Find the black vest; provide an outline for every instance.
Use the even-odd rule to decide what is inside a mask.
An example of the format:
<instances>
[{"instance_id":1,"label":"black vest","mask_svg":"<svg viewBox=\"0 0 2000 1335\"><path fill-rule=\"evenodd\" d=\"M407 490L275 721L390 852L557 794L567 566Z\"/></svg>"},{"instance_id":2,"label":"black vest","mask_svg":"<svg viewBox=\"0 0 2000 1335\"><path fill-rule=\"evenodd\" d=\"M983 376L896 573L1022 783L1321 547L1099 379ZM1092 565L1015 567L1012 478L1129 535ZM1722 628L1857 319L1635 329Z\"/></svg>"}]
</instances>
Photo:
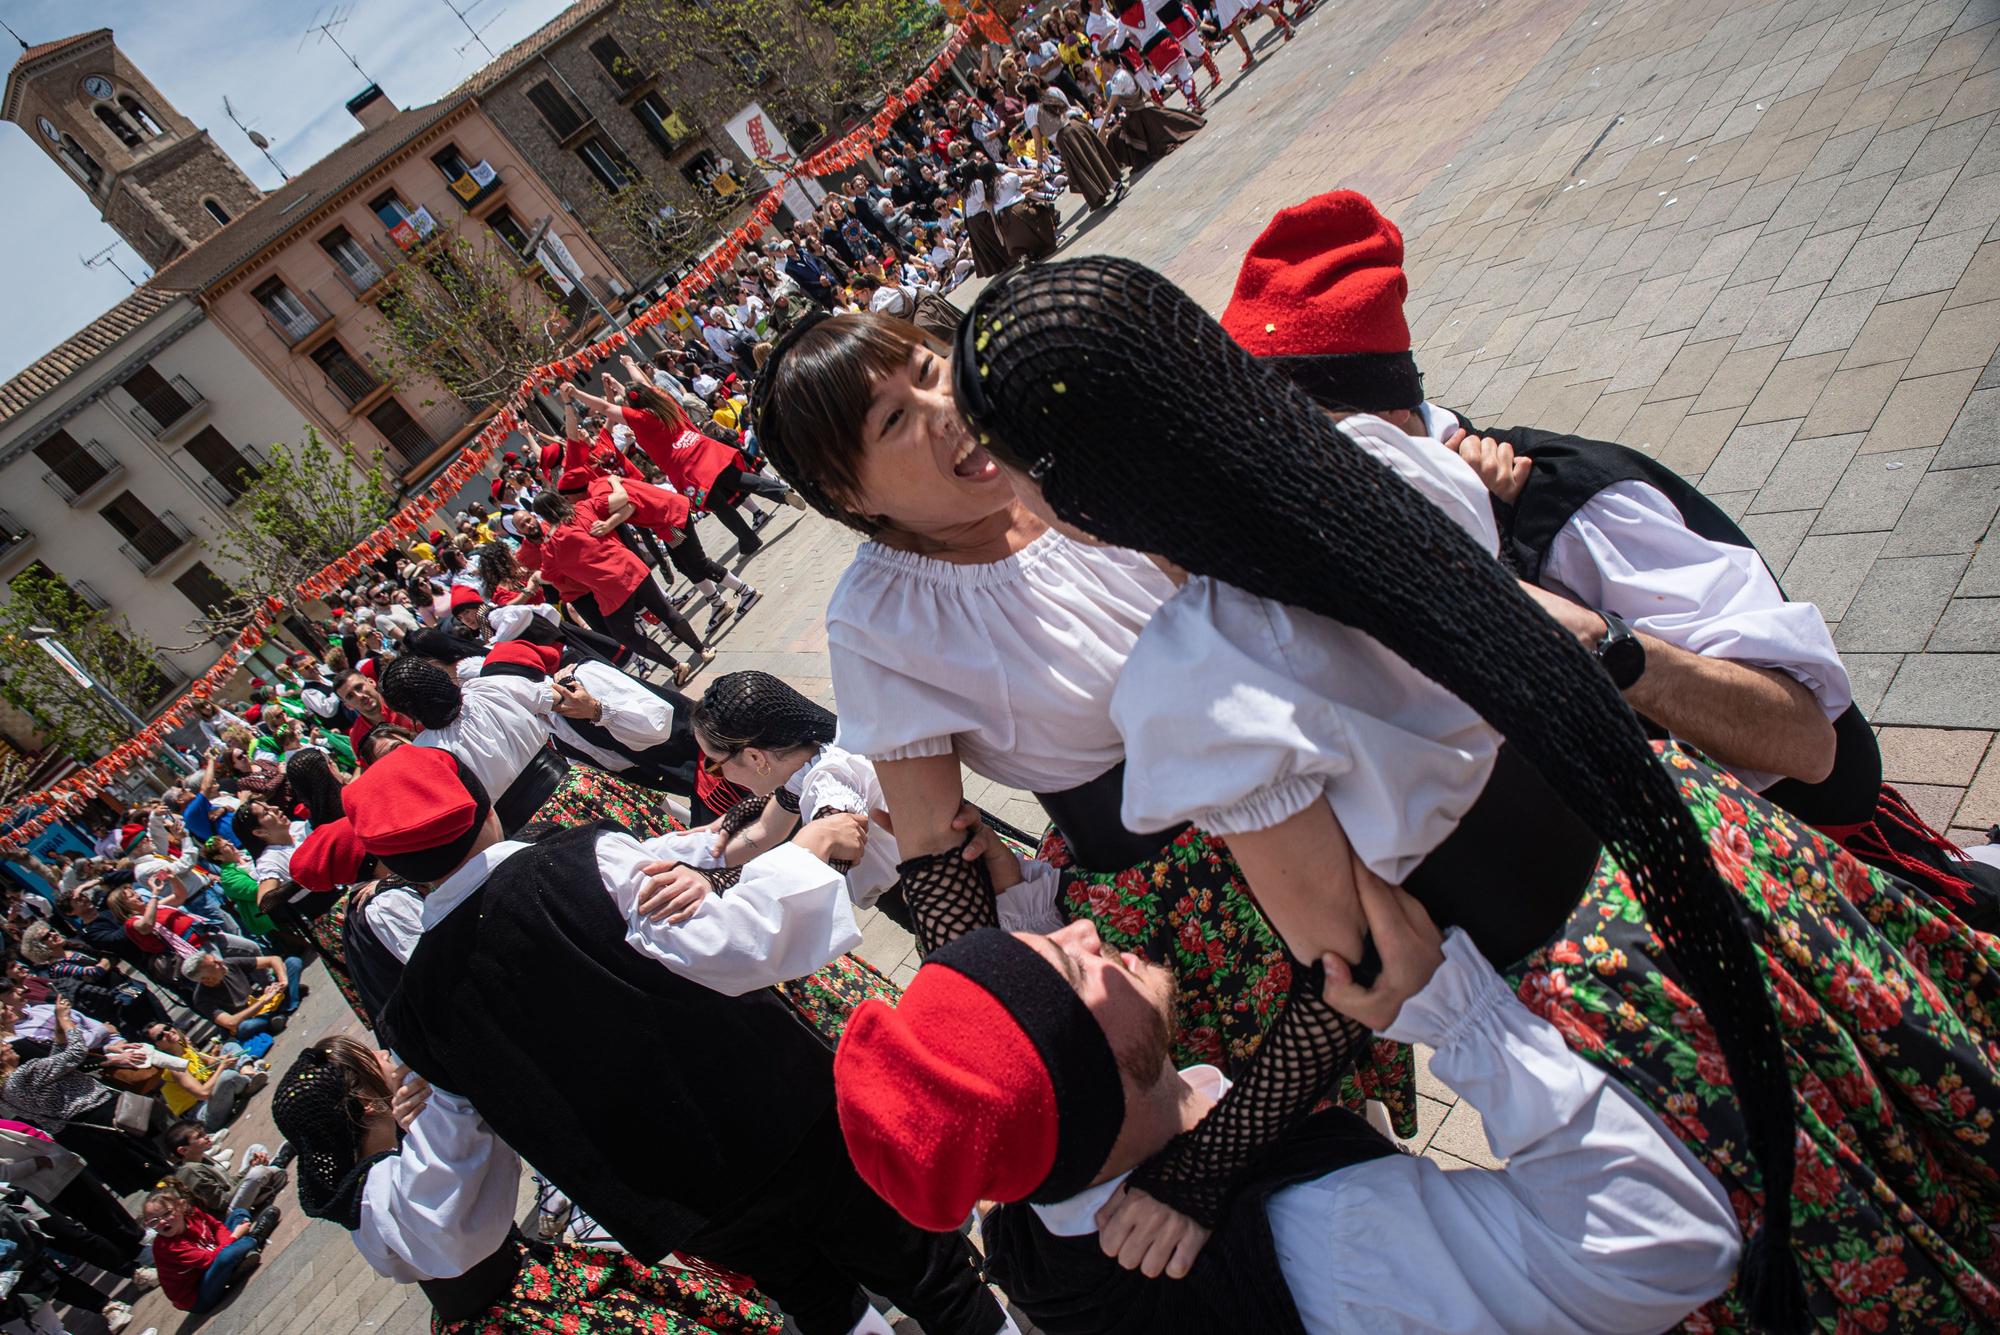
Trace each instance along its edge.
<instances>
[{"instance_id":1,"label":"black vest","mask_svg":"<svg viewBox=\"0 0 2000 1335\"><path fill-rule=\"evenodd\" d=\"M609 827L594 825L560 832L514 855L420 939L384 1017L403 1060L437 1086L467 1098L502 1138L645 1264L657 1263L710 1219L735 1213L739 1202L752 1197L832 1103L832 1050L769 988L731 997L684 978L625 944L626 923L601 885L594 849ZM634 1049L635 1035L658 1044Z\"/></svg>"},{"instance_id":2,"label":"black vest","mask_svg":"<svg viewBox=\"0 0 2000 1335\"><path fill-rule=\"evenodd\" d=\"M1005 1205L988 1217L982 1234L988 1251L987 1274L1045 1335L1303 1335L1303 1327L1278 1261L1265 1204L1278 1190L1397 1152L1394 1146L1351 1113L1334 1108L1312 1116L1261 1153L1227 1207L1224 1217L1185 1280L1150 1279L1102 1254L1097 1236L1059 1237L1050 1233L1027 1204Z\"/></svg>"},{"instance_id":3,"label":"black vest","mask_svg":"<svg viewBox=\"0 0 2000 1335\"><path fill-rule=\"evenodd\" d=\"M391 948L381 940L367 919L366 908L376 898L388 895L417 896L417 892L403 884L383 882L360 905L350 901L342 932L342 961L352 986L373 1022L378 1042L384 1047L394 1050L397 1045L385 1028L385 1011L401 980L404 965Z\"/></svg>"},{"instance_id":4,"label":"black vest","mask_svg":"<svg viewBox=\"0 0 2000 1335\"><path fill-rule=\"evenodd\" d=\"M686 799L692 797L700 752L690 724L695 702L679 692L626 674L632 683L665 701L672 710L673 724L668 739L649 748L634 748L618 740L604 725L587 719L565 718L564 722L593 746L626 759L631 767L616 772L617 776ZM587 764L598 764L596 759L557 735L553 738L556 748L572 759ZM563 654L566 665L583 660L604 661L598 655L577 653L573 647Z\"/></svg>"},{"instance_id":5,"label":"black vest","mask_svg":"<svg viewBox=\"0 0 2000 1335\"><path fill-rule=\"evenodd\" d=\"M1675 472L1643 454L1622 445L1523 427L1497 429L1473 428L1468 421L1467 430L1506 441L1534 461L1521 494L1513 504L1492 500L1501 535L1501 553L1525 580L1541 585L1545 560L1558 533L1587 501L1616 482L1635 481L1654 487L1672 501L1690 530L1709 541L1756 551L1755 543L1715 503ZM1786 778L1764 792L1764 797L1814 825L1846 826L1868 822L1875 813L1882 781L1879 745L1863 711L1855 704L1835 721L1836 753L1833 773L1816 785Z\"/></svg>"}]
</instances>

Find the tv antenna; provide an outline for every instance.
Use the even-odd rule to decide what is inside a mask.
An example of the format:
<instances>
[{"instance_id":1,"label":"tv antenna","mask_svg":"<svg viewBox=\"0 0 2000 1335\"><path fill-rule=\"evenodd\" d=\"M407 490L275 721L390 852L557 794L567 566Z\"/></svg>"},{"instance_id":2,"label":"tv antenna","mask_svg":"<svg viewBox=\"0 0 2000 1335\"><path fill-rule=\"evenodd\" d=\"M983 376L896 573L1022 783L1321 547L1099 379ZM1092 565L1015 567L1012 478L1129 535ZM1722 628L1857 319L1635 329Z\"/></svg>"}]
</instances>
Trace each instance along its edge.
<instances>
[{"instance_id":1,"label":"tv antenna","mask_svg":"<svg viewBox=\"0 0 2000 1335\"><path fill-rule=\"evenodd\" d=\"M16 31L8 24L4 20L0 20L0 28L4 28L17 41L24 51L31 49L29 43Z\"/></svg>"},{"instance_id":2,"label":"tv antenna","mask_svg":"<svg viewBox=\"0 0 2000 1335\"><path fill-rule=\"evenodd\" d=\"M337 34L351 18L353 7L352 0L334 5L316 15L315 20L302 36L299 49L303 50L306 43L317 35L320 42L332 44L370 85L376 82L360 65L353 53L343 44Z\"/></svg>"},{"instance_id":3,"label":"tv antenna","mask_svg":"<svg viewBox=\"0 0 2000 1335\"><path fill-rule=\"evenodd\" d=\"M139 286L139 282L126 272L116 258L115 251L120 243L115 242L93 256L79 256L79 262L88 270L95 270L108 266L114 269L135 289Z\"/></svg>"},{"instance_id":4,"label":"tv antenna","mask_svg":"<svg viewBox=\"0 0 2000 1335\"><path fill-rule=\"evenodd\" d=\"M271 152L271 140L245 122L225 95L223 99L226 114L277 171L285 181L291 179L289 173Z\"/></svg>"},{"instance_id":5,"label":"tv antenna","mask_svg":"<svg viewBox=\"0 0 2000 1335\"><path fill-rule=\"evenodd\" d=\"M475 44L484 50L489 60L497 56L482 34L493 25L506 12L504 8L495 11L475 27L468 16L485 0L474 0L462 8L452 0L441 0L471 35L468 40L455 49L455 54L462 57Z\"/></svg>"}]
</instances>

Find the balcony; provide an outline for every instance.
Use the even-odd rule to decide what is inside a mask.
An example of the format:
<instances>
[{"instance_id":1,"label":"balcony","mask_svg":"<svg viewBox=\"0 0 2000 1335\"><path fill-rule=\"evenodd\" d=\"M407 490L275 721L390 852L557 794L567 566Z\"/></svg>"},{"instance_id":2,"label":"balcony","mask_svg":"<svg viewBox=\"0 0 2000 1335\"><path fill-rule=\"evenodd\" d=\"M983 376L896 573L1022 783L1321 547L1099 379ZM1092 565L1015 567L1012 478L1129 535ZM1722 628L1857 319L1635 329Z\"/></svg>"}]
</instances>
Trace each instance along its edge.
<instances>
[{"instance_id":1,"label":"balcony","mask_svg":"<svg viewBox=\"0 0 2000 1335\"><path fill-rule=\"evenodd\" d=\"M454 200L469 212L475 210L497 194L503 187L504 181L499 172L483 159L471 172L447 183L449 190ZM484 184L480 184L475 173L486 175L487 179Z\"/></svg>"},{"instance_id":2,"label":"balcony","mask_svg":"<svg viewBox=\"0 0 2000 1335\"><path fill-rule=\"evenodd\" d=\"M94 439L80 443L43 475L43 481L72 507L78 506L101 491L103 485L125 474L124 464Z\"/></svg>"},{"instance_id":3,"label":"balcony","mask_svg":"<svg viewBox=\"0 0 2000 1335\"><path fill-rule=\"evenodd\" d=\"M325 305L309 289L301 295L291 296L289 305L283 306L263 302L259 303L266 322L289 346L294 347L330 321L332 317Z\"/></svg>"},{"instance_id":4,"label":"balcony","mask_svg":"<svg viewBox=\"0 0 2000 1335\"><path fill-rule=\"evenodd\" d=\"M143 434L157 441L193 419L197 409L206 403L204 396L184 377L176 376L147 395L132 395L136 405L126 414Z\"/></svg>"},{"instance_id":5,"label":"balcony","mask_svg":"<svg viewBox=\"0 0 2000 1335\"><path fill-rule=\"evenodd\" d=\"M333 272L340 284L356 298L362 298L374 289L385 277L385 271L366 256L357 254L350 261L334 263Z\"/></svg>"},{"instance_id":6,"label":"balcony","mask_svg":"<svg viewBox=\"0 0 2000 1335\"><path fill-rule=\"evenodd\" d=\"M0 563L5 563L17 556L24 554L34 543L35 535L12 518L8 512L0 509Z\"/></svg>"},{"instance_id":7,"label":"balcony","mask_svg":"<svg viewBox=\"0 0 2000 1335\"><path fill-rule=\"evenodd\" d=\"M231 470L234 476L222 476L204 467L198 470L181 469L183 477L209 500L220 507L227 508L241 500L257 477L268 465L268 458L254 446L245 445L236 448L243 466Z\"/></svg>"},{"instance_id":8,"label":"balcony","mask_svg":"<svg viewBox=\"0 0 2000 1335\"><path fill-rule=\"evenodd\" d=\"M93 610L100 611L109 610L109 602L88 583L80 580L72 580L67 582L71 593L81 602Z\"/></svg>"},{"instance_id":9,"label":"balcony","mask_svg":"<svg viewBox=\"0 0 2000 1335\"><path fill-rule=\"evenodd\" d=\"M426 467L445 446L466 429L473 419L471 411L460 402L447 396L430 405L391 432L376 426L390 445L389 465L407 480L414 473Z\"/></svg>"},{"instance_id":10,"label":"balcony","mask_svg":"<svg viewBox=\"0 0 2000 1335\"><path fill-rule=\"evenodd\" d=\"M121 552L140 572L151 575L192 540L192 534L170 510L162 513L119 547Z\"/></svg>"},{"instance_id":11,"label":"balcony","mask_svg":"<svg viewBox=\"0 0 2000 1335\"><path fill-rule=\"evenodd\" d=\"M327 387L349 410L354 409L381 389L386 383L371 360L367 366L349 357L320 364Z\"/></svg>"}]
</instances>

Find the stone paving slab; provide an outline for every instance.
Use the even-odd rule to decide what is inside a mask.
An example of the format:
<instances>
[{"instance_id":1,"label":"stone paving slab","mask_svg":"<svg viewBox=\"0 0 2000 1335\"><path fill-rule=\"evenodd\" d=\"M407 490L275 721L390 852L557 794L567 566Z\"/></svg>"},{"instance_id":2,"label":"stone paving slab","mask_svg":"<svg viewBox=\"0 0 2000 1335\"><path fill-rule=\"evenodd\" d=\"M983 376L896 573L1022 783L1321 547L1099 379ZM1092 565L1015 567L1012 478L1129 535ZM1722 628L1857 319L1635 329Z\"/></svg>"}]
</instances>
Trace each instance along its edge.
<instances>
[{"instance_id":1,"label":"stone paving slab","mask_svg":"<svg viewBox=\"0 0 2000 1335\"><path fill-rule=\"evenodd\" d=\"M1760 543L1792 595L1818 602L1845 646L1857 698L1883 728L1884 765L1922 811L1969 841L2000 819L2000 544L1990 542L2000 498L2000 6L1993 0L1379 0L1323 0L1290 46L1256 24L1262 64L1224 79L1205 133L1137 179L1122 206L1087 222L1068 198L1065 254L1116 252L1154 264L1219 311L1244 249L1274 210L1338 185L1366 191L1405 232L1412 289L1407 310L1430 397L1494 425L1519 422L1622 440L1695 477ZM342 1232L291 1211L262 1270L223 1312L185 1326L151 1295L134 1330L417 1332L426 1325L422 1298L368 1274ZM764 667L830 704L820 612L857 538L836 524L783 512L764 551L739 568L769 596L720 638L713 672ZM1452 1168L1491 1162L1474 1115L1422 1068L1419 1151ZM909 936L880 918L865 924L866 955L901 980L917 963ZM968 778L968 795L1018 825L1039 829L1043 818L1027 795ZM294 1036L336 1024L340 1003L322 979ZM267 1099L259 1097L232 1143L269 1136ZM709 550L733 550L711 520Z\"/></svg>"}]
</instances>

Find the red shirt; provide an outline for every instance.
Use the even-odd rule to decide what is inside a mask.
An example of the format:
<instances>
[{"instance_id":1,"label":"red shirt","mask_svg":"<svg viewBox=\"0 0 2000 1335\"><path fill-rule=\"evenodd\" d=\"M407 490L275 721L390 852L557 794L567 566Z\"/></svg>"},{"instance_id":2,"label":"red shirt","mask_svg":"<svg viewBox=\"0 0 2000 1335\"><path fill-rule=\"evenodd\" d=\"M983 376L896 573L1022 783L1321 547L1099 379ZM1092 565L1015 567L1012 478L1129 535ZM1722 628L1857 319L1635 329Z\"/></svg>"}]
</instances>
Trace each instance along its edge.
<instances>
[{"instance_id":1,"label":"red shirt","mask_svg":"<svg viewBox=\"0 0 2000 1335\"><path fill-rule=\"evenodd\" d=\"M640 481L626 479L621 484L634 509L628 522L659 532L664 536L676 535L687 527L691 519L691 505L687 497L678 492ZM589 500L601 515L609 513L611 484L607 477L592 480L588 490Z\"/></svg>"},{"instance_id":2,"label":"red shirt","mask_svg":"<svg viewBox=\"0 0 2000 1335\"><path fill-rule=\"evenodd\" d=\"M539 451L538 468L545 482L552 481L557 468L564 456L564 446L562 441L551 441L542 445Z\"/></svg>"},{"instance_id":3,"label":"red shirt","mask_svg":"<svg viewBox=\"0 0 2000 1335\"><path fill-rule=\"evenodd\" d=\"M155 923L159 933L148 933L140 929L141 916L128 919L124 925L125 933L139 949L151 954L163 953L168 947L158 934L168 932L200 945L206 938L205 934L197 930L194 918L181 908L162 905L156 916Z\"/></svg>"},{"instance_id":4,"label":"red shirt","mask_svg":"<svg viewBox=\"0 0 2000 1335\"><path fill-rule=\"evenodd\" d=\"M574 518L548 532L542 547L542 574L567 601L579 595L568 590L591 593L601 611L608 613L620 608L638 587L652 576L646 563L614 537L594 538L588 528L605 517L594 497L586 496L576 506Z\"/></svg>"},{"instance_id":5,"label":"red shirt","mask_svg":"<svg viewBox=\"0 0 2000 1335\"><path fill-rule=\"evenodd\" d=\"M175 1309L191 1312L198 1298L201 1278L223 1246L232 1240L222 1222L198 1207L191 1205L187 1209L184 1231L171 1237L159 1236L153 1240L152 1253L161 1289Z\"/></svg>"},{"instance_id":6,"label":"red shirt","mask_svg":"<svg viewBox=\"0 0 2000 1335\"><path fill-rule=\"evenodd\" d=\"M749 466L739 451L692 428L683 416L670 423L650 412L628 407L623 410L625 424L630 427L640 447L676 488L688 495L696 508L707 508L708 497L718 475L731 466L747 470Z\"/></svg>"},{"instance_id":7,"label":"red shirt","mask_svg":"<svg viewBox=\"0 0 2000 1335\"><path fill-rule=\"evenodd\" d=\"M357 759L362 756L362 741L378 724L358 715L355 722L350 728L348 737ZM383 724L403 728L413 733L421 731L412 719L402 715L385 705Z\"/></svg>"}]
</instances>

